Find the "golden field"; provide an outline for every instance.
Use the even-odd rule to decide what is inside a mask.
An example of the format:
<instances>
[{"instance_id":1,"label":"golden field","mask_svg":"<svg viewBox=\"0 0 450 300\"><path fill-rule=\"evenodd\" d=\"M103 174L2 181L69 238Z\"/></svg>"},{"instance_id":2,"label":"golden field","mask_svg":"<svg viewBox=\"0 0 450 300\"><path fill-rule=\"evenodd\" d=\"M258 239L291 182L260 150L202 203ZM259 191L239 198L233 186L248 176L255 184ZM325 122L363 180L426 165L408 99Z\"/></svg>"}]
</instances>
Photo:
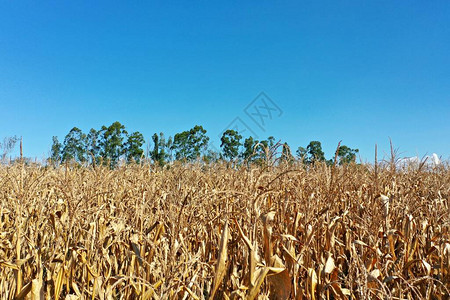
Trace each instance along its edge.
<instances>
[{"instance_id":1,"label":"golden field","mask_svg":"<svg viewBox=\"0 0 450 300\"><path fill-rule=\"evenodd\" d=\"M157 168L147 165L129 165L115 169L72 166L45 167L17 164L0 167L0 299L449 299L450 279L449 199L450 191L450 170L446 164L431 169L423 165L400 169L393 164L329 166L322 164L306 167L299 163L233 168L225 164L174 164L169 167Z\"/></svg>"}]
</instances>

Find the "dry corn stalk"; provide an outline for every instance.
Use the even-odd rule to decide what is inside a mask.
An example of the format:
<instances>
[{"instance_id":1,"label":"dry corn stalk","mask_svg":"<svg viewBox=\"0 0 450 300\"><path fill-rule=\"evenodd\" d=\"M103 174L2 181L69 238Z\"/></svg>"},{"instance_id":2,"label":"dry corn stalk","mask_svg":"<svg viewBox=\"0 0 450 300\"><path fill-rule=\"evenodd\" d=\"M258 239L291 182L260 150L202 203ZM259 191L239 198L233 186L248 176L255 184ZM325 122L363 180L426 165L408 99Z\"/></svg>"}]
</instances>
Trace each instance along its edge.
<instances>
[{"instance_id":1,"label":"dry corn stalk","mask_svg":"<svg viewBox=\"0 0 450 300\"><path fill-rule=\"evenodd\" d=\"M72 166L52 169L23 164L0 167L0 299L113 299L117 298L164 299L243 299L365 299L372 298L447 299L450 282L450 227L449 215L450 171L447 165L432 170L391 168L378 162L375 176L372 166L359 165L329 166L319 164L306 168L300 164L281 164L268 167L230 168L220 164L175 165L164 169L133 165L113 170L99 166L94 169Z\"/></svg>"}]
</instances>

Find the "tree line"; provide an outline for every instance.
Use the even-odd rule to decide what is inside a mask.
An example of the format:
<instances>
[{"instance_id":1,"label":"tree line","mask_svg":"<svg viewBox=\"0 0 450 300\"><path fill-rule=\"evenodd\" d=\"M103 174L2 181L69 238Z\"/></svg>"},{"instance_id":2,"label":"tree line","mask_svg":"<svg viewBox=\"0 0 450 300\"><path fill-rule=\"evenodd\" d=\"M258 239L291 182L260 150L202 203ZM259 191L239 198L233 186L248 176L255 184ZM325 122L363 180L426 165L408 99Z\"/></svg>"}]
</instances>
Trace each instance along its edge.
<instances>
[{"instance_id":1,"label":"tree line","mask_svg":"<svg viewBox=\"0 0 450 300\"><path fill-rule=\"evenodd\" d=\"M102 164L114 167L120 162L135 162L139 163L143 160L150 160L155 163L161 165L174 161L190 162L200 159L207 162L222 160L234 163L259 163L271 156L275 156L277 148L282 150L278 158L287 161L301 160L306 164L313 164L317 162L334 163L335 158L339 164L355 162L358 149L353 149L344 145L340 145L334 158L326 160L320 141L312 141L305 147L298 147L294 155L287 143L282 143L271 136L264 140L258 140L251 136L245 138L235 130L229 129L223 132L220 141L220 150L210 147L207 131L201 126L197 125L190 129L176 134L166 139L164 133L153 133L152 142L144 153L145 138L141 132L128 132L123 124L115 122L108 126L103 126L98 130L92 128L87 134L77 127L71 129L62 142L59 141L57 136L53 136L50 158L50 162L57 164L73 161L80 163L97 164Z\"/></svg>"}]
</instances>

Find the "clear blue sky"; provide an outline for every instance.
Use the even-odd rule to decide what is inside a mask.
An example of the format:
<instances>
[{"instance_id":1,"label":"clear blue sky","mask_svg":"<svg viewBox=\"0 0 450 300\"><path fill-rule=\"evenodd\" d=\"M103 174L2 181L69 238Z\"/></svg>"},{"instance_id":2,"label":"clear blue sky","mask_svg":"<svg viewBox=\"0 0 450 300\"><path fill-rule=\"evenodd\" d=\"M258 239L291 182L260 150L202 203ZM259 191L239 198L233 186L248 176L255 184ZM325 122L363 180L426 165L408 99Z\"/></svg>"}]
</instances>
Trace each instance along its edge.
<instances>
[{"instance_id":1,"label":"clear blue sky","mask_svg":"<svg viewBox=\"0 0 450 300\"><path fill-rule=\"evenodd\" d=\"M375 142L379 145L380 155L389 151L389 136L405 156L423 155L435 152L447 159L450 154L450 1L252 1L158 1L85 1L4 1L0 1L0 137L15 135L23 136L25 155L39 158L48 155L53 134L62 139L74 125L86 131L119 121L130 131L141 131L148 140L153 133L162 131L169 136L197 125L202 124L218 147L218 136L233 119L240 117L261 139L271 135L288 142L292 147L305 146L312 140L321 140L327 157L331 157L338 142L360 149L362 157L372 161ZM266 119L263 132L243 110L261 91L265 92L282 111Z\"/></svg>"}]
</instances>

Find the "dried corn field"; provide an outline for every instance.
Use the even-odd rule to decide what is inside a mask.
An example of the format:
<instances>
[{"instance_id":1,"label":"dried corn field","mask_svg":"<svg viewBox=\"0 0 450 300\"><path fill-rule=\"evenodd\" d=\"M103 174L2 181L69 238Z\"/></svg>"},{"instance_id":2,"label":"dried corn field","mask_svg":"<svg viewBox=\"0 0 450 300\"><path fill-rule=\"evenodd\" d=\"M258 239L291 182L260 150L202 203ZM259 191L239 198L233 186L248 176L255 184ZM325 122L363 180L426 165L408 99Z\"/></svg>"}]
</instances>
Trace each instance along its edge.
<instances>
[{"instance_id":1,"label":"dried corn field","mask_svg":"<svg viewBox=\"0 0 450 300\"><path fill-rule=\"evenodd\" d=\"M397 170L391 165L377 167L352 165L332 167L318 165L307 169L299 164L235 169L222 165L175 165L164 169L133 165L115 169L62 166L58 168L18 165L0 166L0 294L2 299L423 299L448 299L450 286L449 196L450 192L450 171L447 165L432 169L411 167L407 170Z\"/></svg>"}]
</instances>

